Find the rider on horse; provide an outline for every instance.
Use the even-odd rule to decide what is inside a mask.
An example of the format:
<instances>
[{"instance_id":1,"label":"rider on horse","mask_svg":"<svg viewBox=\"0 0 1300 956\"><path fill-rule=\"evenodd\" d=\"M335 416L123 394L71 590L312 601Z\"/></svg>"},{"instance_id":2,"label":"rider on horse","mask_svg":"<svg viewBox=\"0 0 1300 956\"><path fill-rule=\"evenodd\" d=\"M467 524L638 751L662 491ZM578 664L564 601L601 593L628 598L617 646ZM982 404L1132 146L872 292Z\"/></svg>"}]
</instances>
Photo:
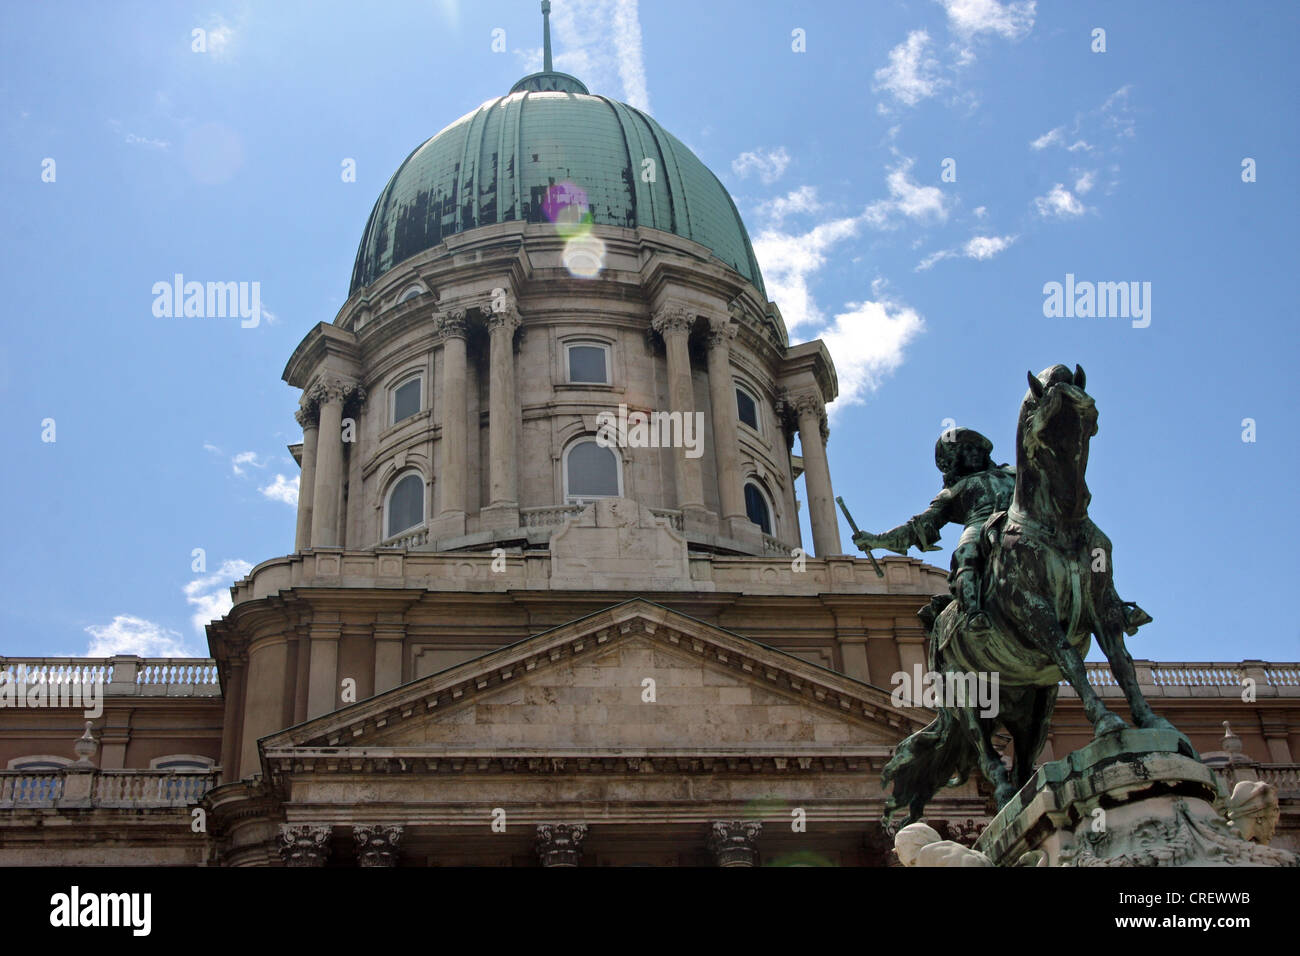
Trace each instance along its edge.
<instances>
[{"instance_id":1,"label":"rider on horse","mask_svg":"<svg viewBox=\"0 0 1300 956\"><path fill-rule=\"evenodd\" d=\"M952 557L949 580L952 595L974 629L988 628L989 620L982 608L981 597L982 590L979 536L984 522L996 512L1008 510L1015 487L1015 469L1009 465L994 465L991 460L992 442L974 429L959 427L944 432L935 444L935 462L944 479L944 488L935 496L926 510L899 527L879 535L861 532L854 535L854 544L863 549L883 548L904 555L910 546L925 551L940 550L933 545L940 539L942 528L949 523L959 523L965 527Z\"/></svg>"}]
</instances>

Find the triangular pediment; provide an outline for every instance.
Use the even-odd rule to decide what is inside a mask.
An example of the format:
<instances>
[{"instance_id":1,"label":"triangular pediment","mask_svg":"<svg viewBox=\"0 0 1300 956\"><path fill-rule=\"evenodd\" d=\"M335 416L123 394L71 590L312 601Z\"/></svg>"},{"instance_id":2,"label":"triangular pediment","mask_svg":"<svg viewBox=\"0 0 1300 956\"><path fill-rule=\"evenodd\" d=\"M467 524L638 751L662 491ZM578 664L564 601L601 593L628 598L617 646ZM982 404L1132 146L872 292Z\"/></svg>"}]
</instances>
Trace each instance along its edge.
<instances>
[{"instance_id":1,"label":"triangular pediment","mask_svg":"<svg viewBox=\"0 0 1300 956\"><path fill-rule=\"evenodd\" d=\"M759 643L647 601L634 600L550 630L269 737L260 742L265 756L272 760L306 756L461 755L473 760L475 755L718 755L883 754L924 721L924 712L894 708L888 693Z\"/></svg>"}]
</instances>

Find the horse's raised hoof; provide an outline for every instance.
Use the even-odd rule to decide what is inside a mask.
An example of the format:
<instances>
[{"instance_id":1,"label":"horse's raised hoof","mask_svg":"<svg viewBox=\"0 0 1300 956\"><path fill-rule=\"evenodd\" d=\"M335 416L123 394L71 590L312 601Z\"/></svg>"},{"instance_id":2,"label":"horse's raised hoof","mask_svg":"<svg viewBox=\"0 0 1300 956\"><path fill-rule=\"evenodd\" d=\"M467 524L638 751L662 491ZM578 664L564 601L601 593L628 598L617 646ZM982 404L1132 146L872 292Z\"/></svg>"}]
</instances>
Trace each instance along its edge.
<instances>
[{"instance_id":1,"label":"horse's raised hoof","mask_svg":"<svg viewBox=\"0 0 1300 956\"><path fill-rule=\"evenodd\" d=\"M1117 715L1107 711L1104 716L1097 721L1094 726L1094 737L1100 737L1124 730L1127 726L1123 720Z\"/></svg>"}]
</instances>

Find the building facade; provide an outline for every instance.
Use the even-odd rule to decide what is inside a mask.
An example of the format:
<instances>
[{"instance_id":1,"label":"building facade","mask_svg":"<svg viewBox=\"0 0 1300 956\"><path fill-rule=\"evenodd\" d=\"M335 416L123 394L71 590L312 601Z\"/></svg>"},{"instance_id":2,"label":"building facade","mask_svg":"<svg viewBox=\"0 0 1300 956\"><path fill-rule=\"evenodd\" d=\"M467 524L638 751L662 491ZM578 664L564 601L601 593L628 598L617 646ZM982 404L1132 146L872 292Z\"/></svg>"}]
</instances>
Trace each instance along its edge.
<instances>
[{"instance_id":1,"label":"building facade","mask_svg":"<svg viewBox=\"0 0 1300 956\"><path fill-rule=\"evenodd\" d=\"M925 633L916 611L947 586L945 571L908 558L888 558L879 577L868 562L842 553L827 451L826 407L838 393L834 364L821 341L791 346L777 304L768 301L745 227L724 187L683 144L646 115L547 67L419 145L384 187L363 233L347 300L333 321L311 328L288 361L283 379L300 392L300 487L294 553L262 562L232 588L233 610L208 626L209 660L0 659L11 686L102 686L102 713L84 725L75 708L24 707L0 712L0 864L287 865L888 865L879 773L898 741L929 721L926 709L892 697L895 675L925 670ZM1296 848L1300 816L1300 664L1138 662L1148 698L1230 777L1274 783L1284 808L1277 844ZM990 796L975 781L937 797L927 819L955 839L970 840L992 813ZM1092 737L1072 692L1063 687L1046 760ZM1090 667L1095 683L1119 696L1105 665ZM813 541L802 540L799 512L806 509Z\"/></svg>"}]
</instances>

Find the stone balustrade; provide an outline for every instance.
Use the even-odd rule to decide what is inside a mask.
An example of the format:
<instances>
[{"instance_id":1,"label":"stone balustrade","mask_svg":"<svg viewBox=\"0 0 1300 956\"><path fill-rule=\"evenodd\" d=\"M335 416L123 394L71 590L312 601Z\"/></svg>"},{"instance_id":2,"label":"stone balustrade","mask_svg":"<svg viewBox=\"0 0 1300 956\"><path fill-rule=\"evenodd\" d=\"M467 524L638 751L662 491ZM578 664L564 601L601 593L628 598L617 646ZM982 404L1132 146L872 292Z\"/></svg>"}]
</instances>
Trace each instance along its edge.
<instances>
[{"instance_id":1,"label":"stone balustrade","mask_svg":"<svg viewBox=\"0 0 1300 956\"><path fill-rule=\"evenodd\" d=\"M75 767L59 770L21 771L0 771L0 809L31 807L100 807L133 809L182 807L194 804L218 782L220 770L193 771L157 770L102 770Z\"/></svg>"},{"instance_id":2,"label":"stone balustrade","mask_svg":"<svg viewBox=\"0 0 1300 956\"><path fill-rule=\"evenodd\" d=\"M1262 697L1300 697L1300 663L1250 660L1235 662L1159 662L1135 659L1134 664L1144 696L1185 698L1192 697L1239 697L1248 680L1253 680L1256 695ZM1107 662L1088 662L1086 666L1090 682L1103 697L1121 696L1121 691ZM1077 696L1074 690L1062 681L1059 695L1065 698Z\"/></svg>"},{"instance_id":3,"label":"stone balustrade","mask_svg":"<svg viewBox=\"0 0 1300 956\"><path fill-rule=\"evenodd\" d=\"M121 655L109 658L31 657L0 657L0 683L66 685L97 683L103 685L103 693L109 696L143 696L188 697L220 696L220 685L215 661L210 658L148 658Z\"/></svg>"}]
</instances>

